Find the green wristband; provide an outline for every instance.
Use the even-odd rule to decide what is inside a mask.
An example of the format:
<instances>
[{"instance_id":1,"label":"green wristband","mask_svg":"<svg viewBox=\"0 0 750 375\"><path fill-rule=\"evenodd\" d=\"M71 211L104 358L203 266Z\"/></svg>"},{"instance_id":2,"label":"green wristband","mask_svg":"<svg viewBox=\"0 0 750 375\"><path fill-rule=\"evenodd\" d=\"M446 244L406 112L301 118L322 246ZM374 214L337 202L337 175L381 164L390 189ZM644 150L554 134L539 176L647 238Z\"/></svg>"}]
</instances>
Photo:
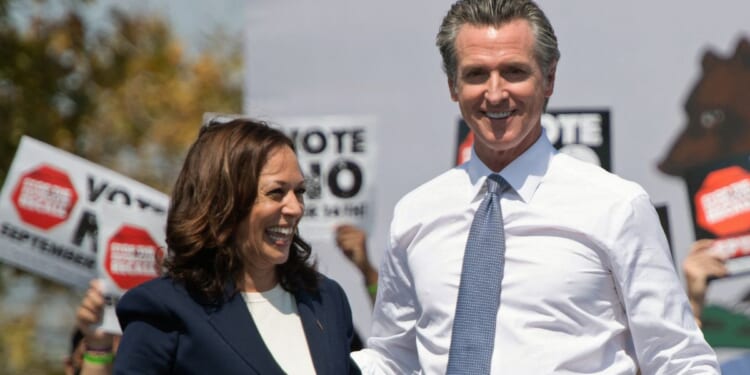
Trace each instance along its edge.
<instances>
[{"instance_id":1,"label":"green wristband","mask_svg":"<svg viewBox=\"0 0 750 375\"><path fill-rule=\"evenodd\" d=\"M93 353L85 352L83 355L83 360L88 363L105 365L113 363L115 357L113 353Z\"/></svg>"},{"instance_id":2,"label":"green wristband","mask_svg":"<svg viewBox=\"0 0 750 375\"><path fill-rule=\"evenodd\" d=\"M370 295L374 297L377 293L377 283L374 283L367 286L367 289Z\"/></svg>"}]
</instances>

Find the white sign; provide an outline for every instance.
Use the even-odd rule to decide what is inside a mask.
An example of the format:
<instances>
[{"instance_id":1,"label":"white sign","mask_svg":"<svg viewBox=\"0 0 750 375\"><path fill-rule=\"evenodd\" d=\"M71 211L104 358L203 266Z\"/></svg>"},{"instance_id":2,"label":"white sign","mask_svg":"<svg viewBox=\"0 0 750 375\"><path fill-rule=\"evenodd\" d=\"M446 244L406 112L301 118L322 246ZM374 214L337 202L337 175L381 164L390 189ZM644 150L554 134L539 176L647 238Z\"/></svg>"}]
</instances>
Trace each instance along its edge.
<instances>
[{"instance_id":1,"label":"white sign","mask_svg":"<svg viewBox=\"0 0 750 375\"><path fill-rule=\"evenodd\" d=\"M319 271L339 282L346 292L352 307L355 325L359 332L369 332L369 322L371 311L371 304L360 273L345 257L337 247L335 239L335 230L338 225L345 224L355 225L371 234L375 204L374 194L376 163L375 133L377 121L372 116L337 116L281 117L273 120L294 142L301 168L307 182L305 198L305 214L299 225L300 234L312 247Z\"/></svg>"},{"instance_id":2,"label":"white sign","mask_svg":"<svg viewBox=\"0 0 750 375\"><path fill-rule=\"evenodd\" d=\"M101 325L103 331L114 334L122 334L116 315L115 307L123 293L139 284L159 276L162 272L162 261L167 253L165 241L165 217L147 217L135 211L121 211L113 206L104 206L101 211L102 215L100 223L97 263L98 277L102 280L103 292L105 299L104 313Z\"/></svg>"},{"instance_id":3,"label":"white sign","mask_svg":"<svg viewBox=\"0 0 750 375\"><path fill-rule=\"evenodd\" d=\"M0 260L57 282L83 289L87 288L89 281L98 276L97 258L107 254L112 246L113 231L121 230L124 225L135 223L141 228L148 228L157 247L163 247L166 212L169 202L166 195L138 182L91 162L28 137L23 137L0 194ZM131 223L122 220L129 217L136 217ZM121 270L127 264L114 262Z\"/></svg>"}]
</instances>

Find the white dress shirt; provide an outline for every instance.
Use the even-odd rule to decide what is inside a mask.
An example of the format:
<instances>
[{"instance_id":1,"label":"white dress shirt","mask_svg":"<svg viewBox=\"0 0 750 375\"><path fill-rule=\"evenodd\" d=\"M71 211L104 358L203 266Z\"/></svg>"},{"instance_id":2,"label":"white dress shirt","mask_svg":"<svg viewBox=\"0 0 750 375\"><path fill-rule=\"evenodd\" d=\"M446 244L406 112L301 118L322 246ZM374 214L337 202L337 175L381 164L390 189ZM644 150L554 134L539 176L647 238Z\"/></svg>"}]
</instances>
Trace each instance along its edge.
<instances>
[{"instance_id":1,"label":"white dress shirt","mask_svg":"<svg viewBox=\"0 0 750 375\"><path fill-rule=\"evenodd\" d=\"M557 152L544 135L528 150L499 173L514 187L501 198L506 243L505 268L491 367L494 374L635 374L639 368L642 374L718 374L716 358L695 323L677 275L660 222L647 194L641 187L589 164ZM446 172L407 194L395 207L387 250L383 258L368 348L351 355L366 374L444 374L446 370L464 250L474 214L484 196L486 176L492 173L473 153L470 161Z\"/></svg>"}]
</instances>

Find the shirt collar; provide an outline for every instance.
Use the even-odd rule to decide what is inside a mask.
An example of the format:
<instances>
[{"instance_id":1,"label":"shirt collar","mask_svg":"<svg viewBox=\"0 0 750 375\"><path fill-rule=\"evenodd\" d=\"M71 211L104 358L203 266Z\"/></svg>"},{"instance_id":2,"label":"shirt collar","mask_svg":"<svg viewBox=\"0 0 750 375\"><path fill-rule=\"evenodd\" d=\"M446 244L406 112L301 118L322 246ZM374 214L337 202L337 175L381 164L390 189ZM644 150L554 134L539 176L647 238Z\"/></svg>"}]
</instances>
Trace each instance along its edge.
<instances>
[{"instance_id":1,"label":"shirt collar","mask_svg":"<svg viewBox=\"0 0 750 375\"><path fill-rule=\"evenodd\" d=\"M502 170L499 173L511 186L524 202L530 202L549 166L552 156L557 152L549 141L543 128L542 133L534 144ZM475 150L472 146L471 157L466 166L472 186L471 191L471 200L480 199L484 195L486 177L494 172L490 169L477 157Z\"/></svg>"}]
</instances>

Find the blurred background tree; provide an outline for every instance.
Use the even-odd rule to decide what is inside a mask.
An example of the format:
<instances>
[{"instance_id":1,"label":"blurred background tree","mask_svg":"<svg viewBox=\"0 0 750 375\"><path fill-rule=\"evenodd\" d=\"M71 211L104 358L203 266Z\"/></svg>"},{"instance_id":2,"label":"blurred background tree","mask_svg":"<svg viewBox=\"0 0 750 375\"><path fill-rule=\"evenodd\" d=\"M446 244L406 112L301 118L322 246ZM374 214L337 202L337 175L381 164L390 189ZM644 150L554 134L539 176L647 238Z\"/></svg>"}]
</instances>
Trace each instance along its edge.
<instances>
[{"instance_id":1,"label":"blurred background tree","mask_svg":"<svg viewBox=\"0 0 750 375\"><path fill-rule=\"evenodd\" d=\"M133 13L112 8L106 20L88 21L84 14L94 1L88 0L71 0L59 2L48 0L0 0L0 130L0 183L4 180L22 135L27 135L105 166L167 193L177 174L187 148L196 135L204 112L241 112L242 68L241 39L226 34L219 28L207 38L197 54L188 54L164 17L157 13ZM0 371L4 374L62 374L61 357L68 349L68 338L72 330L74 311L82 294L0 263ZM49 5L56 5L62 11L49 13ZM19 21L18 12L28 15Z\"/></svg>"}]
</instances>

